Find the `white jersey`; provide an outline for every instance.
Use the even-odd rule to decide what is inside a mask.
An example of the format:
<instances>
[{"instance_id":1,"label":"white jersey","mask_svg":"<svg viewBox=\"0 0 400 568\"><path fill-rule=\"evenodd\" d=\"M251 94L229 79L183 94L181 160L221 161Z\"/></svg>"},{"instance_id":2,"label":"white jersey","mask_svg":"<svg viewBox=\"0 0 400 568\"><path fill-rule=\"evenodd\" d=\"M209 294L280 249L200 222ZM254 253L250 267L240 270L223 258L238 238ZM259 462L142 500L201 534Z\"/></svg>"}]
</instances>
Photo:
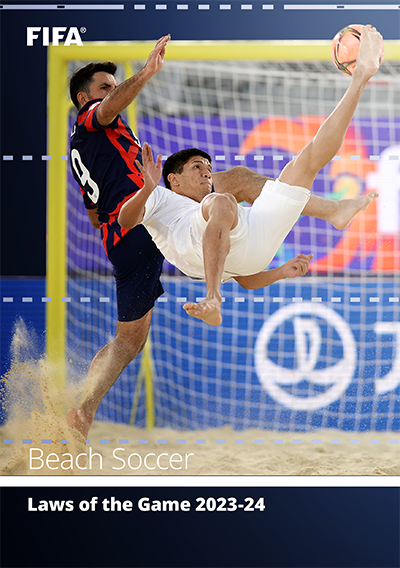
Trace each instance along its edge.
<instances>
[{"instance_id":1,"label":"white jersey","mask_svg":"<svg viewBox=\"0 0 400 568\"><path fill-rule=\"evenodd\" d=\"M309 198L310 192L304 188L285 184L277 180L268 180L264 186L260 195L255 201L252 207L244 207L238 204L238 224L230 233L231 247L225 263L222 282L236 276L243 276L255 274L265 269L270 263L289 232L297 220ZM201 203L177 194L158 185L148 199L145 206L145 214L142 222L150 234L153 240L166 259L184 273L192 278L205 279L202 246L202 237L207 224L202 214L202 205L209 196L205 197Z\"/></svg>"}]
</instances>

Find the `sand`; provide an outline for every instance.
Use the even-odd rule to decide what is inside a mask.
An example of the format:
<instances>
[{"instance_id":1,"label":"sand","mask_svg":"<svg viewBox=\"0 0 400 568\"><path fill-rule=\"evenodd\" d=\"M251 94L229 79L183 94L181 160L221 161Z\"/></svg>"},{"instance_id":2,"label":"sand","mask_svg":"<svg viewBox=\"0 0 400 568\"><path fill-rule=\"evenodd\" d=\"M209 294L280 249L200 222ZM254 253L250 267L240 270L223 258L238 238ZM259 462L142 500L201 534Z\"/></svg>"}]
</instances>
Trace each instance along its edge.
<instances>
[{"instance_id":1,"label":"sand","mask_svg":"<svg viewBox=\"0 0 400 568\"><path fill-rule=\"evenodd\" d=\"M50 444L42 444L38 438L30 444L25 444L15 436L13 444L2 445L2 475L216 475L294 475L298 476L323 475L400 475L400 435L385 433L345 433L334 430L299 434L253 430L239 432L226 428L213 430L180 432L165 429L141 430L127 425L95 421L90 432L90 444L85 444L64 427L63 435L70 444L65 444L55 441ZM47 422L47 431L61 432L63 420L59 419L51 425ZM29 459L29 454L39 457L41 449L44 453L41 469L32 469L41 466L40 460ZM10 425L0 432L3 438L11 439ZM45 456L51 453L54 457L46 468ZM45 425L46 420L41 421L36 415L35 419L38 427ZM78 464L70 456L79 455ZM57 463L54 453L60 457Z\"/></svg>"},{"instance_id":2,"label":"sand","mask_svg":"<svg viewBox=\"0 0 400 568\"><path fill-rule=\"evenodd\" d=\"M0 430L0 475L152 475L183 475L187 476L222 475L318 476L361 475L400 475L400 433L379 432L349 433L336 430L315 431L311 433L275 432L263 430L234 431L228 427L216 430L179 432L166 429L143 430L124 424L95 421L89 433L90 444L77 432L68 428L65 419L66 409L76 405L81 393L77 385L61 390L56 388L52 379L57 372L42 358L37 358L37 352L26 327L21 321L15 331L13 339L13 361L9 374L3 379L8 382L7 410L10 419Z\"/></svg>"}]
</instances>

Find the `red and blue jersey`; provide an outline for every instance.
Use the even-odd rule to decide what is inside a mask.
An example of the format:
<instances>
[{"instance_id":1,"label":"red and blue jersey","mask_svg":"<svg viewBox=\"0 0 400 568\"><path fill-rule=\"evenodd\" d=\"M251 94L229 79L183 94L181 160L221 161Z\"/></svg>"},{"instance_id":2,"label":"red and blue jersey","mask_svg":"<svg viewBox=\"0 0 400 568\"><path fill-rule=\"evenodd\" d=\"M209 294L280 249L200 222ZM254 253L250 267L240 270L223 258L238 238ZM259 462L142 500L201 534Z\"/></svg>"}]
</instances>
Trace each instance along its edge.
<instances>
[{"instance_id":1,"label":"red and blue jersey","mask_svg":"<svg viewBox=\"0 0 400 568\"><path fill-rule=\"evenodd\" d=\"M139 141L126 122L118 115L112 123L105 127L99 124L96 117L96 110L102 99L92 99L81 108L71 134L70 149L71 166L73 174L81 190L86 209L96 209L101 227L103 244L107 254L111 249L129 230L120 228L117 219L122 205L143 186L143 178L135 163L135 159L142 163L141 149Z\"/></svg>"}]
</instances>

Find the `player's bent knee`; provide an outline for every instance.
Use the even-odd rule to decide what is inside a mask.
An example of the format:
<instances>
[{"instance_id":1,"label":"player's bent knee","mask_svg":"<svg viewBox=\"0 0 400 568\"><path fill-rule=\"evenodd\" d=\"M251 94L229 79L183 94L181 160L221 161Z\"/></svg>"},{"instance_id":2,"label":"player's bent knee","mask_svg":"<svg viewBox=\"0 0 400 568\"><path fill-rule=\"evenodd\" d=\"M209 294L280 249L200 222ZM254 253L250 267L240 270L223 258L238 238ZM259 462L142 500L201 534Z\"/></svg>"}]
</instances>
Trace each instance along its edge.
<instances>
[{"instance_id":1,"label":"player's bent knee","mask_svg":"<svg viewBox=\"0 0 400 568\"><path fill-rule=\"evenodd\" d=\"M228 172L236 176L247 176L252 174L253 172L251 169L246 166L240 165L231 168Z\"/></svg>"},{"instance_id":2,"label":"player's bent knee","mask_svg":"<svg viewBox=\"0 0 400 568\"><path fill-rule=\"evenodd\" d=\"M213 197L212 202L210 202L210 213L215 210L221 211L225 214L235 214L237 207L237 202L235 198L232 194L226 193L220 194L214 194Z\"/></svg>"},{"instance_id":3,"label":"player's bent knee","mask_svg":"<svg viewBox=\"0 0 400 568\"><path fill-rule=\"evenodd\" d=\"M238 208L236 200L231 194L212 194L205 202L202 209L203 218L208 222L211 222L226 226L227 225L231 230L236 226L238 217Z\"/></svg>"}]
</instances>

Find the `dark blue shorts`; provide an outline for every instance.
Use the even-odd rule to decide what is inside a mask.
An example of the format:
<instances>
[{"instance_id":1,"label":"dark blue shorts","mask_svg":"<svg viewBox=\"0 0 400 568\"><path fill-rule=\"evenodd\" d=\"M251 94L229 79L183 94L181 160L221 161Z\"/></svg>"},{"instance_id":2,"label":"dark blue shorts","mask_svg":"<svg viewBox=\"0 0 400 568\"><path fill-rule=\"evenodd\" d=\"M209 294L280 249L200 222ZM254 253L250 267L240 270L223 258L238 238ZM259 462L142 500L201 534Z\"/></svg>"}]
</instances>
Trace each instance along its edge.
<instances>
[{"instance_id":1,"label":"dark blue shorts","mask_svg":"<svg viewBox=\"0 0 400 568\"><path fill-rule=\"evenodd\" d=\"M138 225L129 231L109 252L109 258L114 268L114 275L116 282L118 321L125 322L137 320L143 317L148 311L152 309L157 298L164 293L160 280L164 257L153 242L149 234L143 225Z\"/></svg>"}]
</instances>

